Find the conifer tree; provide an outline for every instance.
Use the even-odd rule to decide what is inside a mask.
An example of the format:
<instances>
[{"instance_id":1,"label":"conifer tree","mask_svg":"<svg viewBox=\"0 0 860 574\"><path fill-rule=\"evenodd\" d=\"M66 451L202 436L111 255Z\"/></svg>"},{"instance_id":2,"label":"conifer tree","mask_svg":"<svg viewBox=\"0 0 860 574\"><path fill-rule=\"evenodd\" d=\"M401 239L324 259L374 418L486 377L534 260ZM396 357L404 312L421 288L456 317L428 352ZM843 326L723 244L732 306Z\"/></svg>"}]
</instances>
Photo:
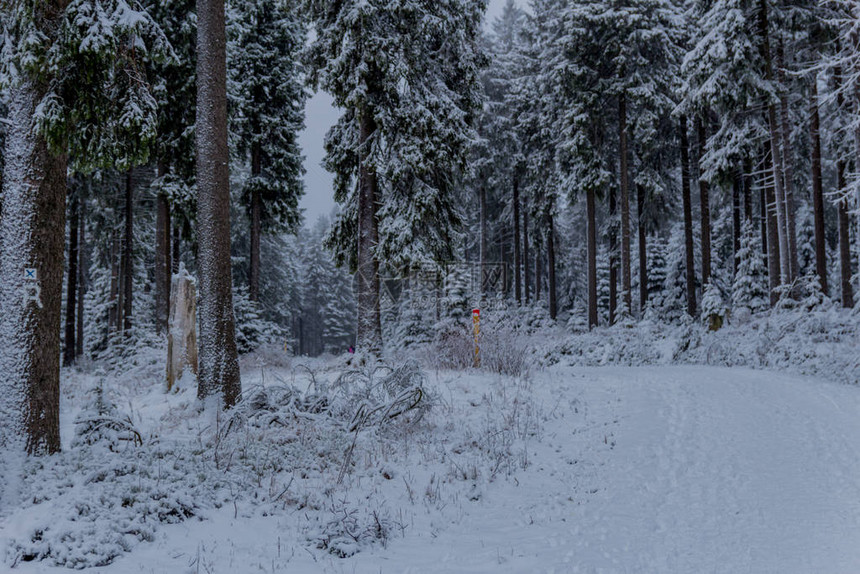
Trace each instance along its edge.
<instances>
[{"instance_id":1,"label":"conifer tree","mask_svg":"<svg viewBox=\"0 0 860 574\"><path fill-rule=\"evenodd\" d=\"M757 313L767 309L769 298L766 280L766 270L762 260L759 236L749 221L745 222L742 227L741 246L737 256L738 266L732 289L732 307L736 316L745 312Z\"/></svg>"}]
</instances>

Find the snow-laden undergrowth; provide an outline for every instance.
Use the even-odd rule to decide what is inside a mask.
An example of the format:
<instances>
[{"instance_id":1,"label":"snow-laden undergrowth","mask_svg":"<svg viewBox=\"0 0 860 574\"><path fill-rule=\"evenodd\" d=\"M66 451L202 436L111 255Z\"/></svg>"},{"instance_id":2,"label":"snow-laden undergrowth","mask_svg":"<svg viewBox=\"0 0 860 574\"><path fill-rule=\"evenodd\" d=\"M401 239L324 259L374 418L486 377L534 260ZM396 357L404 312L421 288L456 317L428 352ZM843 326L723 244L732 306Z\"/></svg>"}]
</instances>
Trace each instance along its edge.
<instances>
[{"instance_id":1,"label":"snow-laden undergrowth","mask_svg":"<svg viewBox=\"0 0 860 574\"><path fill-rule=\"evenodd\" d=\"M498 376L464 405L454 402L451 389L458 375L429 377L413 363L393 368L358 368L339 362L246 367L244 400L227 414L200 409L190 377L183 380L178 394L165 395L157 377L141 380L140 373L153 372L159 353L151 349L140 354L130 376L69 372L63 409L74 412L73 438L61 454L27 461L18 510L12 512L4 563L12 567L36 560L77 569L105 565L144 542L153 541L162 525L191 520L203 520L225 508L236 516L288 516L298 522L307 551L347 558L371 545L384 545L410 528L409 514L422 507L444 515L468 500L479 500L487 483L529 466L526 444L540 435L540 412L525 391L530 382ZM406 513L401 503L403 491L408 501Z\"/></svg>"}]
</instances>

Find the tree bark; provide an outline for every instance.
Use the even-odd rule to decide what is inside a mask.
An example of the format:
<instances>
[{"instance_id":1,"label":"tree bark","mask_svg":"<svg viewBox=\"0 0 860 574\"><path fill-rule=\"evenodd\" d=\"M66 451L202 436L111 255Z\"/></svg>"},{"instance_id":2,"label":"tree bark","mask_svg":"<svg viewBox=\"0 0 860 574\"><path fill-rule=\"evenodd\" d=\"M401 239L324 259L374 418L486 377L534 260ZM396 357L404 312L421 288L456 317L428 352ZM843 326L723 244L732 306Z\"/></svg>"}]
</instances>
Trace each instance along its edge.
<instances>
[{"instance_id":1,"label":"tree bark","mask_svg":"<svg viewBox=\"0 0 860 574\"><path fill-rule=\"evenodd\" d=\"M155 301L156 311L155 316L157 333L165 334L167 330L170 308L171 272L171 240L170 207L168 199L165 194L159 193L156 198L155 260ZM163 167L159 164L159 176L163 176Z\"/></svg>"},{"instance_id":2,"label":"tree bark","mask_svg":"<svg viewBox=\"0 0 860 574\"><path fill-rule=\"evenodd\" d=\"M629 175L628 159L627 126L626 96L623 92L619 97L619 140L620 172L621 248L622 297L628 313L632 312L631 249L630 222Z\"/></svg>"},{"instance_id":3,"label":"tree bark","mask_svg":"<svg viewBox=\"0 0 860 574\"><path fill-rule=\"evenodd\" d=\"M79 201L79 210L78 273L77 315L76 336L76 346L75 355L76 359L82 357L84 350L84 327L85 323L84 308L84 300L88 287L88 252L86 238L86 220L87 216L86 205L86 200L90 195L91 179L87 176Z\"/></svg>"},{"instance_id":4,"label":"tree bark","mask_svg":"<svg viewBox=\"0 0 860 574\"><path fill-rule=\"evenodd\" d=\"M259 187L254 185L251 192L250 219L250 261L249 284L249 298L255 302L259 302L260 261L261 217L261 199ZM256 142L252 145L251 154L251 175L252 181L262 174L262 151L260 142Z\"/></svg>"},{"instance_id":5,"label":"tree bark","mask_svg":"<svg viewBox=\"0 0 860 574\"><path fill-rule=\"evenodd\" d=\"M638 244L639 262L639 296L640 313L644 313L648 299L648 281L647 258L647 233L645 212L645 191L643 185L637 185Z\"/></svg>"},{"instance_id":6,"label":"tree bark","mask_svg":"<svg viewBox=\"0 0 860 574\"><path fill-rule=\"evenodd\" d=\"M198 398L218 397L225 408L235 405L241 390L241 385L235 337L235 325L233 312L230 237L229 155L227 134L225 0L197 0L198 33L197 38L197 111L196 128L198 207L200 316Z\"/></svg>"},{"instance_id":7,"label":"tree bark","mask_svg":"<svg viewBox=\"0 0 860 574\"><path fill-rule=\"evenodd\" d=\"M536 242L534 255L535 263L535 301L539 303L542 293L542 273L543 267L542 246L543 248L542 242Z\"/></svg>"},{"instance_id":8,"label":"tree bark","mask_svg":"<svg viewBox=\"0 0 860 574\"><path fill-rule=\"evenodd\" d=\"M172 274L178 273L180 264L180 247L181 235L179 225L175 220L177 218L173 218L174 220L172 227L172 235L171 248L172 254L170 260L171 264L170 268Z\"/></svg>"},{"instance_id":9,"label":"tree bark","mask_svg":"<svg viewBox=\"0 0 860 574\"><path fill-rule=\"evenodd\" d=\"M593 189L589 188L586 192L587 242L587 260L588 274L587 278L588 284L588 325L590 329L598 325L597 290L597 243L596 220L595 193Z\"/></svg>"},{"instance_id":10,"label":"tree bark","mask_svg":"<svg viewBox=\"0 0 860 574\"><path fill-rule=\"evenodd\" d=\"M530 268L529 245L529 209L527 197L524 202L523 217L523 292L525 303L528 304L530 300Z\"/></svg>"},{"instance_id":11,"label":"tree bark","mask_svg":"<svg viewBox=\"0 0 860 574\"><path fill-rule=\"evenodd\" d=\"M685 275L687 303L687 311L690 316L695 318L697 314L697 307L695 285L694 245L691 198L691 177L689 151L689 142L686 116L680 116L680 126L682 182L682 195L685 241L685 255L686 271Z\"/></svg>"},{"instance_id":12,"label":"tree bark","mask_svg":"<svg viewBox=\"0 0 860 574\"><path fill-rule=\"evenodd\" d=\"M77 333L76 326L78 274L78 231L80 215L78 191L77 186L69 189L69 225L67 288L66 304L65 330L63 356L63 366L70 366L75 362L76 338Z\"/></svg>"},{"instance_id":13,"label":"tree bark","mask_svg":"<svg viewBox=\"0 0 860 574\"><path fill-rule=\"evenodd\" d=\"M133 250L134 233L133 228L133 195L134 191L133 168L126 173L125 208L125 228L123 248L123 311L122 332L127 338L130 334L132 325L133 303L133 279L134 275Z\"/></svg>"},{"instance_id":14,"label":"tree bark","mask_svg":"<svg viewBox=\"0 0 860 574\"><path fill-rule=\"evenodd\" d=\"M778 215L779 211L776 201L775 183L778 179L778 172L773 169L772 155L765 154L765 174L770 173L774 176L766 184L764 190L765 194L763 208L766 214L768 269L769 280L770 300L772 306L778 302L778 289L781 284L781 274L783 267L781 263L782 257Z\"/></svg>"},{"instance_id":15,"label":"tree bark","mask_svg":"<svg viewBox=\"0 0 860 574\"><path fill-rule=\"evenodd\" d=\"M547 218L547 252L548 274L548 299L550 318L554 320L557 318L557 302L555 249L554 228L554 219L552 215L548 213Z\"/></svg>"},{"instance_id":16,"label":"tree bark","mask_svg":"<svg viewBox=\"0 0 860 574\"><path fill-rule=\"evenodd\" d=\"M752 173L753 169L753 163L751 157L745 157L743 164L743 203L744 217L752 226L753 220L753 201L752 197L753 179Z\"/></svg>"},{"instance_id":17,"label":"tree bark","mask_svg":"<svg viewBox=\"0 0 860 574\"><path fill-rule=\"evenodd\" d=\"M121 257L118 232L115 228L111 233L111 245L109 255L110 259L111 275L109 293L109 304L107 334L109 335L117 330L117 319L121 316L120 309L120 273Z\"/></svg>"},{"instance_id":18,"label":"tree bark","mask_svg":"<svg viewBox=\"0 0 860 574\"><path fill-rule=\"evenodd\" d=\"M520 230L520 209L519 186L519 179L516 173L513 176L513 207L514 229L514 269L515 299L518 306L522 303L521 265Z\"/></svg>"},{"instance_id":19,"label":"tree bark","mask_svg":"<svg viewBox=\"0 0 860 574\"><path fill-rule=\"evenodd\" d=\"M694 122L697 136L696 145L698 172L698 180L700 199L701 243L701 251L702 283L703 293L709 282L711 274L711 227L710 214L709 185L703 176L703 161L707 136L704 119L698 114Z\"/></svg>"},{"instance_id":20,"label":"tree bark","mask_svg":"<svg viewBox=\"0 0 860 574\"><path fill-rule=\"evenodd\" d=\"M796 236L795 199L792 148L790 144L790 127L785 64L784 44L781 38L778 43L777 64L777 78L780 85L784 88L780 94L781 147L782 151L781 164L783 171L785 201L784 205L787 237L790 279L792 282L799 277L799 262Z\"/></svg>"},{"instance_id":21,"label":"tree bark","mask_svg":"<svg viewBox=\"0 0 860 574\"><path fill-rule=\"evenodd\" d=\"M487 256L487 209L486 186L482 183L479 187L479 208L480 244L479 248L480 270L481 268L479 289L481 300L485 295L484 275L486 271L488 263Z\"/></svg>"},{"instance_id":22,"label":"tree bark","mask_svg":"<svg viewBox=\"0 0 860 574\"><path fill-rule=\"evenodd\" d=\"M739 265L738 254L740 250L741 234L741 195L742 179L741 174L736 173L733 179L732 186L732 211L733 233L733 278L737 271L738 263Z\"/></svg>"},{"instance_id":23,"label":"tree bark","mask_svg":"<svg viewBox=\"0 0 860 574\"><path fill-rule=\"evenodd\" d=\"M377 176L375 170L368 162L370 140L377 128L375 121L369 109L364 108L360 115L359 154L360 159L359 176L358 219L358 247L357 260L358 282L357 298L358 308L357 335L357 350L377 356L382 352L382 339L380 309L380 291L379 264L375 250L379 240L377 216Z\"/></svg>"},{"instance_id":24,"label":"tree bark","mask_svg":"<svg viewBox=\"0 0 860 574\"><path fill-rule=\"evenodd\" d=\"M839 247L840 259L841 301L844 308L854 308L854 295L853 291L851 265L850 222L846 198L842 197L837 203ZM846 162L841 159L837 163L837 184L840 197L846 190Z\"/></svg>"},{"instance_id":25,"label":"tree bark","mask_svg":"<svg viewBox=\"0 0 860 574\"><path fill-rule=\"evenodd\" d=\"M816 267L817 274L822 291L825 295L829 295L829 289L827 275L827 263L825 229L825 207L823 195L821 148L820 127L820 120L818 100L817 75L814 75L810 88L810 123L812 186Z\"/></svg>"},{"instance_id":26,"label":"tree bark","mask_svg":"<svg viewBox=\"0 0 860 574\"><path fill-rule=\"evenodd\" d=\"M9 90L8 109L11 124L8 128L5 153L3 217L0 221L0 312L4 324L0 331L0 411L5 415L0 422L0 449L36 454L53 453L60 450L59 413L60 341L64 243L66 179L66 157L51 154L38 130L36 109L47 90L47 84L35 82L25 76ZM36 270L36 278L24 278L28 267ZM40 5L37 11L47 11L53 7Z\"/></svg>"},{"instance_id":27,"label":"tree bark","mask_svg":"<svg viewBox=\"0 0 860 574\"><path fill-rule=\"evenodd\" d=\"M614 187L610 186L609 191L609 212L610 216L609 229L609 325L614 325L616 320L617 302L618 268L618 258L617 254L618 248L616 228L616 220L617 208L615 191Z\"/></svg>"}]
</instances>

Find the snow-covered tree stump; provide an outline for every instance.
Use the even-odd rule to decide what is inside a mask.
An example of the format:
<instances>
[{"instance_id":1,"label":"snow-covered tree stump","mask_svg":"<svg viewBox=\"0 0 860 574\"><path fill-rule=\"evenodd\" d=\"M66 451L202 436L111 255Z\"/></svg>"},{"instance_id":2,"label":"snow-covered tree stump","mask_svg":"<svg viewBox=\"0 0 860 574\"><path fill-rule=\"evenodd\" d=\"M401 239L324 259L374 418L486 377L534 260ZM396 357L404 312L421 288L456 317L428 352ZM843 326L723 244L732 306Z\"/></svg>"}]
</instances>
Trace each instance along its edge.
<instances>
[{"instance_id":1,"label":"snow-covered tree stump","mask_svg":"<svg viewBox=\"0 0 860 574\"><path fill-rule=\"evenodd\" d=\"M198 371L198 356L196 328L196 289L194 280L182 265L179 272L173 275L171 285L168 339L167 376L167 391L171 391L176 381L180 379L186 366L190 366L195 376Z\"/></svg>"}]
</instances>

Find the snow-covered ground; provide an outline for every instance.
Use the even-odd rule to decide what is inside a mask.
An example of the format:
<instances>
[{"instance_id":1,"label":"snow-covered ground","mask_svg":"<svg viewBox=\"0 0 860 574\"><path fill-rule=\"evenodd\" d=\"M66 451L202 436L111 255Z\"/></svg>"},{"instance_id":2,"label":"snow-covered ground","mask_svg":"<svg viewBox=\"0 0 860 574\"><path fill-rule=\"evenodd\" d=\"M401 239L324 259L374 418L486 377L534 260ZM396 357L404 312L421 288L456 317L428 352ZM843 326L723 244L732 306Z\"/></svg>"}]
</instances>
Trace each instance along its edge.
<instances>
[{"instance_id":1,"label":"snow-covered ground","mask_svg":"<svg viewBox=\"0 0 860 574\"><path fill-rule=\"evenodd\" d=\"M319 459L333 459L304 474L296 467L260 472L258 489L233 471L228 499L197 497L194 516L176 524L159 524L146 542L135 541L110 564L90 571L115 574L148 573L354 572L359 573L598 572L857 573L860 563L860 388L826 380L771 372L701 366L589 367L554 366L517 379L475 371L428 373L427 389L434 398L434 408L412 426L325 438L333 454L310 442ZM123 399L142 435L202 440L207 415L193 409L193 389L169 396L130 384ZM59 521L73 504L68 493L80 489L87 473L64 478L74 484L40 504L27 504L3 520L0 537L8 548L54 514ZM246 387L273 380L297 380L305 370L292 365L267 371L249 366L243 375ZM14 571L28 573L56 571L49 560L17 563ZM340 449L353 445L347 465ZM312 365L324 379L325 367Z\"/></svg>"}]
</instances>

